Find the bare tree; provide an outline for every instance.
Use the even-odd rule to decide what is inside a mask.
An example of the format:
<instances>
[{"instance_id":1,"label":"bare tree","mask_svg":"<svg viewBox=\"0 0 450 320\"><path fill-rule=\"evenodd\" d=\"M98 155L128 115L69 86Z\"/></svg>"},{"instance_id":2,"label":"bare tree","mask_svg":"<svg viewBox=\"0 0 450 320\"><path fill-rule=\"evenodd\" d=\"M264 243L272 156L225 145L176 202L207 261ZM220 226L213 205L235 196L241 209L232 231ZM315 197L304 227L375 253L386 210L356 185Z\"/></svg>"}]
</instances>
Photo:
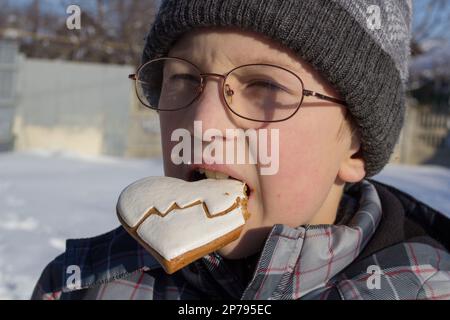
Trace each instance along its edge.
<instances>
[{"instance_id":1,"label":"bare tree","mask_svg":"<svg viewBox=\"0 0 450 320\"><path fill-rule=\"evenodd\" d=\"M8 0L0 0L0 38L5 28L14 28L19 31L21 49L27 56L52 59L57 58L62 59L123 64L138 64L144 43L144 38L154 20L159 0L95 0L81 0L77 1L82 11L82 30L68 30L66 26L66 8L73 2L69 0L62 0L50 9L43 6L39 0L34 0L27 5L17 6L10 6Z\"/></svg>"}]
</instances>

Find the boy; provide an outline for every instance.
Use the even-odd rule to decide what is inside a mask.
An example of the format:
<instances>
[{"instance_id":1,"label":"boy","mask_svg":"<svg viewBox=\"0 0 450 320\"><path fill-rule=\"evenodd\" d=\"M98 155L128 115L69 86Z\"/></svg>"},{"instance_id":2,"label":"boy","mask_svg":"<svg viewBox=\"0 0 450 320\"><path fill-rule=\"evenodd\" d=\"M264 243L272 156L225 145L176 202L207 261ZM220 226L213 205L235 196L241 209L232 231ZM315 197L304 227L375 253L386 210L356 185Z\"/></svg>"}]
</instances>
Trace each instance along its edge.
<instances>
[{"instance_id":1,"label":"boy","mask_svg":"<svg viewBox=\"0 0 450 320\"><path fill-rule=\"evenodd\" d=\"M153 258L121 228L95 238L68 241L66 251L47 266L33 293L35 299L450 299L449 220L440 213L399 190L368 179L380 171L389 159L403 123L411 8L411 1L357 1L335 0L248 1L236 0L218 1L168 0L163 2L146 44L142 66L135 75L138 97L143 103L159 111L165 175L191 181L200 168L212 177L218 173L244 181L250 188L248 208L251 215L239 239L196 261L172 275L167 275ZM203 130L214 129L218 132L216 139L225 139L226 129L276 129L279 133L279 164L276 174L261 175L261 162L254 164L174 164L172 154L175 144L171 137L174 130L182 128L195 136L194 121L201 121ZM68 266L78 266L80 281L74 281ZM376 13L379 8L379 25L370 23L368 12Z\"/></svg>"}]
</instances>

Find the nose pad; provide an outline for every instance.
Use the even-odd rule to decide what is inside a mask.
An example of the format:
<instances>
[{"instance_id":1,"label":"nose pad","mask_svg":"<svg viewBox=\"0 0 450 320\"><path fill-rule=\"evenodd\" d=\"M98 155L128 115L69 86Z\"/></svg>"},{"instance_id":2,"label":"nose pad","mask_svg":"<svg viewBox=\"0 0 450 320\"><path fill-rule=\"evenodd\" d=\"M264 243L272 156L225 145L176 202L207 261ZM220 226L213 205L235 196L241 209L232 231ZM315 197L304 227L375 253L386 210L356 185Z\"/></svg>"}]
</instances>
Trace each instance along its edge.
<instances>
[{"instance_id":1,"label":"nose pad","mask_svg":"<svg viewBox=\"0 0 450 320\"><path fill-rule=\"evenodd\" d=\"M234 100L232 100L234 93L234 92L231 88L229 84L225 84L225 96L226 100L229 105L232 105L232 101Z\"/></svg>"},{"instance_id":2,"label":"nose pad","mask_svg":"<svg viewBox=\"0 0 450 320\"><path fill-rule=\"evenodd\" d=\"M197 94L201 94L203 91L204 87L204 83L202 81L199 86L197 88Z\"/></svg>"},{"instance_id":3,"label":"nose pad","mask_svg":"<svg viewBox=\"0 0 450 320\"><path fill-rule=\"evenodd\" d=\"M219 102L221 110L227 110L224 100L224 93L225 89L222 89L222 85L221 80L222 76L214 74L203 74L201 83L196 89L197 93L197 97L190 108L187 109L189 116L186 114L184 119L202 119L206 121L211 122L211 117L214 116L213 118L217 118L217 113L211 113L211 106L219 108ZM216 82L216 84L210 82L211 88L208 89L208 76L214 77L213 82Z\"/></svg>"}]
</instances>

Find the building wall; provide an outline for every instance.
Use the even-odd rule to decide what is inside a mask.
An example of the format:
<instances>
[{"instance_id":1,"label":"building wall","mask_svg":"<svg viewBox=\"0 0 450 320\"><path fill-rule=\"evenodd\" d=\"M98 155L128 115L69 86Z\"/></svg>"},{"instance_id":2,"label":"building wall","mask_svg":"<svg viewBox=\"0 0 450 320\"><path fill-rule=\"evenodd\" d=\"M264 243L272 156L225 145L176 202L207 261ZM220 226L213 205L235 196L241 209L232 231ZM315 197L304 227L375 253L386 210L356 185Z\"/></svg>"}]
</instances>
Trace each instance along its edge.
<instances>
[{"instance_id":1,"label":"building wall","mask_svg":"<svg viewBox=\"0 0 450 320\"><path fill-rule=\"evenodd\" d=\"M0 39L0 151L11 149L14 143L14 137L12 133L12 128L14 116L16 100L16 86L18 55L17 56L18 46L16 42L12 40Z\"/></svg>"},{"instance_id":2,"label":"building wall","mask_svg":"<svg viewBox=\"0 0 450 320\"><path fill-rule=\"evenodd\" d=\"M418 105L411 100L408 102L405 122L400 139L392 159L398 158L400 163L416 165L423 164L432 164L450 167L450 107L446 113L436 111L436 106Z\"/></svg>"},{"instance_id":3,"label":"building wall","mask_svg":"<svg viewBox=\"0 0 450 320\"><path fill-rule=\"evenodd\" d=\"M157 112L145 107L141 105L137 98L135 98L131 106L130 115L130 124L128 132L128 138L126 156L131 157L152 157L161 156L162 152L161 147L161 141L159 121ZM134 94L133 97L137 97Z\"/></svg>"},{"instance_id":4,"label":"building wall","mask_svg":"<svg viewBox=\"0 0 450 320\"><path fill-rule=\"evenodd\" d=\"M129 139L128 134L131 123L130 111L134 102L131 81L127 79L128 74L133 72L133 68L129 66L122 66L34 59L23 59L19 65L18 88L18 100L14 125L14 130L16 137L15 147L17 150L46 149L65 150L90 155L104 155L123 156L127 154Z\"/></svg>"}]
</instances>

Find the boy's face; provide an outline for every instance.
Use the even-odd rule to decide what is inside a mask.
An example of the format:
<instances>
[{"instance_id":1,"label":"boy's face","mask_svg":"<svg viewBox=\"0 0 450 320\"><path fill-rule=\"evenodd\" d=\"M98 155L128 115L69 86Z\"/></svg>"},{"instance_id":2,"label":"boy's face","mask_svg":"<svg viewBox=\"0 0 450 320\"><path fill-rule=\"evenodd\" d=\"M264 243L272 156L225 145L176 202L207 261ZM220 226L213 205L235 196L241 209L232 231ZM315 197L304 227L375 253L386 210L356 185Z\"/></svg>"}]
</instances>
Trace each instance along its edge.
<instances>
[{"instance_id":1,"label":"boy's face","mask_svg":"<svg viewBox=\"0 0 450 320\"><path fill-rule=\"evenodd\" d=\"M294 227L305 224L329 224L334 222L336 212L345 182L357 182L364 178L365 173L363 160L355 155L359 149L359 140L352 139L344 119L346 107L311 97L305 97L301 109L291 118L282 122L256 124L269 132L273 129L279 129L279 161L278 172L272 175L260 175L260 164L230 164L213 166L209 169L225 173L246 183L251 189L248 205L248 209L251 215L245 226L240 238L218 251L223 255L230 258L237 258L252 254L260 249L268 232L274 224L284 224ZM229 29L199 30L188 33L174 45L168 55L183 58L195 64L204 72L223 74L240 65L254 63L272 63L286 68L297 74L303 81L306 89L334 97L340 97L311 67L277 44L256 34L228 28ZM225 140L225 129L248 128L249 122L238 117L229 111L221 96L221 78L209 77L202 95L189 108L173 112L159 112L160 118L165 175L189 180L193 166L188 164L175 165L171 159L172 148L180 142L171 140L172 131L181 128L187 129L194 137L194 121L202 121L202 131L212 128L221 131ZM340 130L344 124L344 134L340 135ZM255 129L255 122L250 125Z\"/></svg>"}]
</instances>

